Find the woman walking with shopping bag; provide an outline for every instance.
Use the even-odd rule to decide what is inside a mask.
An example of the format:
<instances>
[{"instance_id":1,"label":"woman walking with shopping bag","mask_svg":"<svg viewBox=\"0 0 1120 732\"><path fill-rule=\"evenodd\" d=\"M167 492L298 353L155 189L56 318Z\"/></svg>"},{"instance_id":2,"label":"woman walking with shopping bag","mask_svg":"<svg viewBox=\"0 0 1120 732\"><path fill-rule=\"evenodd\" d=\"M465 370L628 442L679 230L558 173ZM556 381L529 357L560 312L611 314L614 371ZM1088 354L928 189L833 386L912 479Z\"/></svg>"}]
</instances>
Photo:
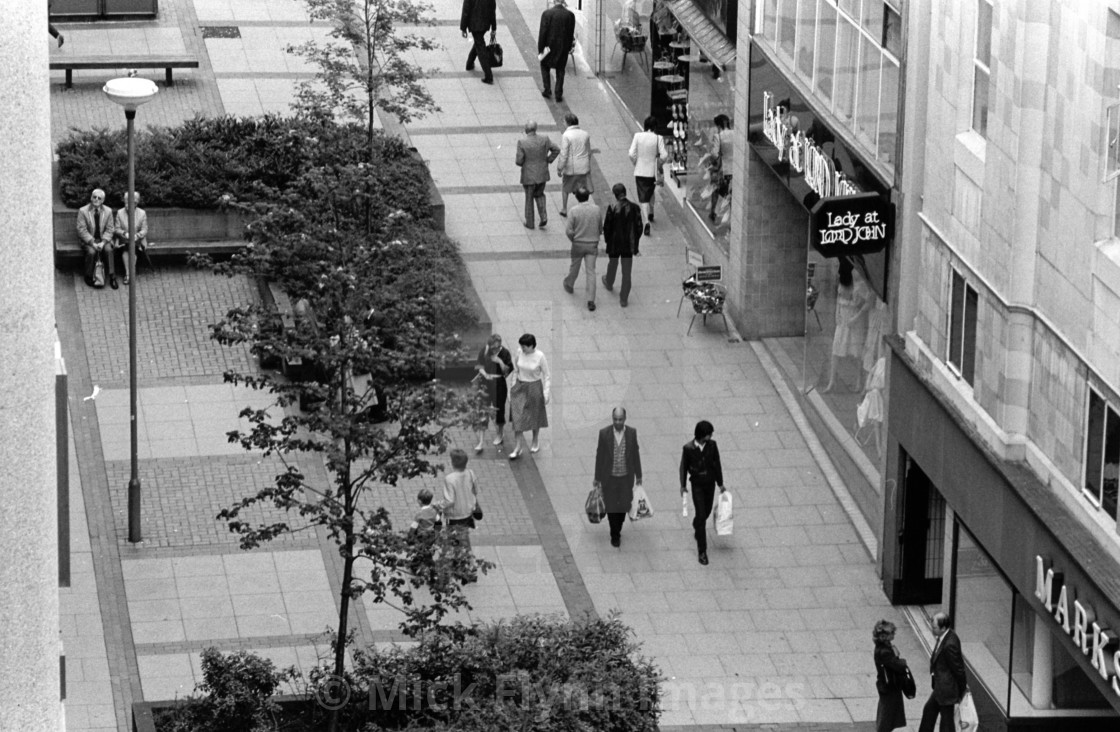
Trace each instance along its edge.
<instances>
[{"instance_id":1,"label":"woman walking with shopping bag","mask_svg":"<svg viewBox=\"0 0 1120 732\"><path fill-rule=\"evenodd\" d=\"M717 443L711 439L715 429L710 422L703 420L698 422L694 430L694 439L684 445L680 466L680 482L682 495L688 491L686 481L691 480L695 515L692 523L697 544L699 564L705 565L709 564L707 552L706 524L712 510L716 486L718 485L721 493L725 491L721 464Z\"/></svg>"}]
</instances>

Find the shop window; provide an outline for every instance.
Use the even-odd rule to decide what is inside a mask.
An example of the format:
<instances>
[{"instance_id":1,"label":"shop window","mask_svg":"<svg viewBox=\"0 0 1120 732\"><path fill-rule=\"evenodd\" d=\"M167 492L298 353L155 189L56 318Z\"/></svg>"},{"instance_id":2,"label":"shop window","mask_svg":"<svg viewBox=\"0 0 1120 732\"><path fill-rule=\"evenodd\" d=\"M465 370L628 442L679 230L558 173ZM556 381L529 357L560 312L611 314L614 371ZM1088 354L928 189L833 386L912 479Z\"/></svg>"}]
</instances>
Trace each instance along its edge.
<instances>
[{"instance_id":1,"label":"shop window","mask_svg":"<svg viewBox=\"0 0 1120 732\"><path fill-rule=\"evenodd\" d=\"M978 9L975 46L971 128L982 136L986 137L989 105L992 25L993 11L991 0L977 0Z\"/></svg>"},{"instance_id":2,"label":"shop window","mask_svg":"<svg viewBox=\"0 0 1120 732\"><path fill-rule=\"evenodd\" d=\"M837 11L829 2L821 2L819 10L819 21L817 38L816 61L816 66L814 78L814 88L826 102L831 102L833 95L833 83L836 43L836 37Z\"/></svg>"},{"instance_id":3,"label":"shop window","mask_svg":"<svg viewBox=\"0 0 1120 732\"><path fill-rule=\"evenodd\" d=\"M800 75L807 80L812 81L814 66L814 51L817 17L817 0L799 0L797 28L797 50L796 67Z\"/></svg>"},{"instance_id":4,"label":"shop window","mask_svg":"<svg viewBox=\"0 0 1120 732\"><path fill-rule=\"evenodd\" d=\"M776 46L777 30L777 12L778 0L761 0L756 18L756 24L755 33L764 38L770 41L770 46Z\"/></svg>"},{"instance_id":5,"label":"shop window","mask_svg":"<svg viewBox=\"0 0 1120 732\"><path fill-rule=\"evenodd\" d=\"M897 140L899 83L899 69L898 64L888 58L884 58L883 62L877 145L877 154L879 159L886 163L894 165L895 160L895 151Z\"/></svg>"},{"instance_id":6,"label":"shop window","mask_svg":"<svg viewBox=\"0 0 1120 732\"><path fill-rule=\"evenodd\" d=\"M796 22L797 0L779 0L777 24L777 49L788 59L793 59L795 45Z\"/></svg>"},{"instance_id":7,"label":"shop window","mask_svg":"<svg viewBox=\"0 0 1120 732\"><path fill-rule=\"evenodd\" d=\"M884 5L884 11L881 46L897 59L901 57L902 29L901 15L899 9L889 2Z\"/></svg>"},{"instance_id":8,"label":"shop window","mask_svg":"<svg viewBox=\"0 0 1120 732\"><path fill-rule=\"evenodd\" d=\"M1006 715L1009 668L1011 657L1011 637L1014 591L990 557L963 525L958 520L955 545L956 559L954 626L961 642L964 659L977 675L980 681Z\"/></svg>"},{"instance_id":9,"label":"shop window","mask_svg":"<svg viewBox=\"0 0 1120 732\"><path fill-rule=\"evenodd\" d=\"M863 143L873 150L877 148L882 55L880 49L865 36L861 36L860 65L858 83L858 101L856 109L856 131Z\"/></svg>"},{"instance_id":10,"label":"shop window","mask_svg":"<svg viewBox=\"0 0 1120 732\"><path fill-rule=\"evenodd\" d=\"M836 85L834 101L834 113L845 122L851 121L854 109L856 80L858 57L859 31L851 22L841 19L838 24L835 81Z\"/></svg>"},{"instance_id":11,"label":"shop window","mask_svg":"<svg viewBox=\"0 0 1120 732\"><path fill-rule=\"evenodd\" d=\"M1117 519L1118 480L1120 480L1120 414L1091 387L1089 391L1086 424L1085 475L1083 489L1089 499L1113 519Z\"/></svg>"},{"instance_id":12,"label":"shop window","mask_svg":"<svg viewBox=\"0 0 1120 732\"><path fill-rule=\"evenodd\" d=\"M974 384L974 375L978 298L978 292L967 284L961 274L952 269L950 314L947 363L953 371L970 385Z\"/></svg>"}]
</instances>

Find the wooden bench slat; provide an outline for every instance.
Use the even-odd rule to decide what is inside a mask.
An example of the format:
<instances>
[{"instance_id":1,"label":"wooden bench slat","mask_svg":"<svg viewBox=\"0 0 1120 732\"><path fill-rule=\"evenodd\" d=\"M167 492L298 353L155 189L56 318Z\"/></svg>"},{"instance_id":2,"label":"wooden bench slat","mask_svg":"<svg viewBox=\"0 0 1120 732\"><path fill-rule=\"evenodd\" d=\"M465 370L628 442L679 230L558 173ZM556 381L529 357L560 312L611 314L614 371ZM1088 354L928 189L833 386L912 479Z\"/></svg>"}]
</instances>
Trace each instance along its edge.
<instances>
[{"instance_id":1,"label":"wooden bench slat","mask_svg":"<svg viewBox=\"0 0 1120 732\"><path fill-rule=\"evenodd\" d=\"M72 77L75 70L131 68L165 68L165 81L168 86L173 85L172 68L199 68L199 61L196 55L183 53L182 54L144 55L86 55L53 57L49 64L50 70L64 70L66 74L66 88L72 88Z\"/></svg>"}]
</instances>

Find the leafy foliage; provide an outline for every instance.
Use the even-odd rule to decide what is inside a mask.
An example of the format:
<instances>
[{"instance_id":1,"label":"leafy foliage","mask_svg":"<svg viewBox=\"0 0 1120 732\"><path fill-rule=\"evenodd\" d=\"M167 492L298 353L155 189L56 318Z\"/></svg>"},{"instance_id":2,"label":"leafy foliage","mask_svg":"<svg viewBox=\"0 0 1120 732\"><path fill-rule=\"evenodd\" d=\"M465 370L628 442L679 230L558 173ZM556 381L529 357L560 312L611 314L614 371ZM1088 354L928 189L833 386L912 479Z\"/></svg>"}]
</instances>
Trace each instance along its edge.
<instances>
[{"instance_id":1,"label":"leafy foliage","mask_svg":"<svg viewBox=\"0 0 1120 732\"><path fill-rule=\"evenodd\" d=\"M203 680L197 687L195 693L181 705L159 714L156 720L157 728L162 732L261 732L276 729L276 718L279 708L271 698L282 683L294 678L294 669L278 670L273 662L243 650L225 655L213 648L206 648L201 655Z\"/></svg>"},{"instance_id":2,"label":"leafy foliage","mask_svg":"<svg viewBox=\"0 0 1120 732\"><path fill-rule=\"evenodd\" d=\"M435 732L496 732L513 729L531 732L573 732L587 730L610 730L614 732L650 732L657 729L660 675L653 663L641 656L628 628L614 614L606 619L566 620L541 616L519 616L514 619L477 627L460 639L427 634L415 648L356 651L353 678L374 711L365 730L398 729L426 729Z\"/></svg>"},{"instance_id":3,"label":"leafy foliage","mask_svg":"<svg viewBox=\"0 0 1120 732\"><path fill-rule=\"evenodd\" d=\"M350 164L356 160L368 160L371 167L366 177L371 193L384 210L403 210L416 221L431 220L428 190L429 174L423 162L398 138L369 130L358 124L338 124L315 114L294 118L267 115L255 118L234 117L196 118L176 127L139 130L136 135L137 156L136 185L146 207L218 208L227 195L237 200L264 199L290 189L312 169ZM127 184L127 158L126 131L122 130L75 131L58 146L60 186L63 202L72 208L86 204L93 188L106 189L108 206L120 207Z\"/></svg>"},{"instance_id":4,"label":"leafy foliage","mask_svg":"<svg viewBox=\"0 0 1120 732\"><path fill-rule=\"evenodd\" d=\"M438 43L423 35L400 32L399 27L433 26L430 5L412 0L304 0L312 20L332 22L332 43L309 42L288 47L288 51L303 57L318 67L317 83L305 82L299 87L294 108L302 114L340 114L363 124L372 136L376 109L388 112L404 123L438 109L427 89L421 83L425 72L407 58L412 50L429 51L439 47Z\"/></svg>"}]
</instances>

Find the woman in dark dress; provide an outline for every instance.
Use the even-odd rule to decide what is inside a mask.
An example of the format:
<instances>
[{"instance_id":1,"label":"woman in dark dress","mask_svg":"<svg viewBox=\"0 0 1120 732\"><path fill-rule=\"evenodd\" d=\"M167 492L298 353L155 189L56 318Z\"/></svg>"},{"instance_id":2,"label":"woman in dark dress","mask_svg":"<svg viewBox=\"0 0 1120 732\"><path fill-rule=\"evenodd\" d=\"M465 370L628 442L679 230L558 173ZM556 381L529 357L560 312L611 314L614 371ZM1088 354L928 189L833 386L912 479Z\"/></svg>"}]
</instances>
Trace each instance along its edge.
<instances>
[{"instance_id":1,"label":"woman in dark dress","mask_svg":"<svg viewBox=\"0 0 1120 732\"><path fill-rule=\"evenodd\" d=\"M479 352L476 365L477 373L476 377L486 388L487 409L484 417L480 410L475 419L475 428L479 435L479 440L475 448L476 453L482 453L484 435L489 416L493 414L496 430L496 436L492 444L499 448L503 443L503 429L506 422L506 404L508 392L506 378L513 370L512 357L509 350L502 345L501 335L493 334Z\"/></svg>"},{"instance_id":2,"label":"woman in dark dress","mask_svg":"<svg viewBox=\"0 0 1120 732\"><path fill-rule=\"evenodd\" d=\"M895 636L896 626L888 620L880 620L875 626L873 631L874 649L874 659L876 670L876 685L879 696L879 700L876 718L876 732L885 732L906 726L906 722L902 688L899 679L907 667L906 661L900 657L892 642Z\"/></svg>"}]
</instances>

